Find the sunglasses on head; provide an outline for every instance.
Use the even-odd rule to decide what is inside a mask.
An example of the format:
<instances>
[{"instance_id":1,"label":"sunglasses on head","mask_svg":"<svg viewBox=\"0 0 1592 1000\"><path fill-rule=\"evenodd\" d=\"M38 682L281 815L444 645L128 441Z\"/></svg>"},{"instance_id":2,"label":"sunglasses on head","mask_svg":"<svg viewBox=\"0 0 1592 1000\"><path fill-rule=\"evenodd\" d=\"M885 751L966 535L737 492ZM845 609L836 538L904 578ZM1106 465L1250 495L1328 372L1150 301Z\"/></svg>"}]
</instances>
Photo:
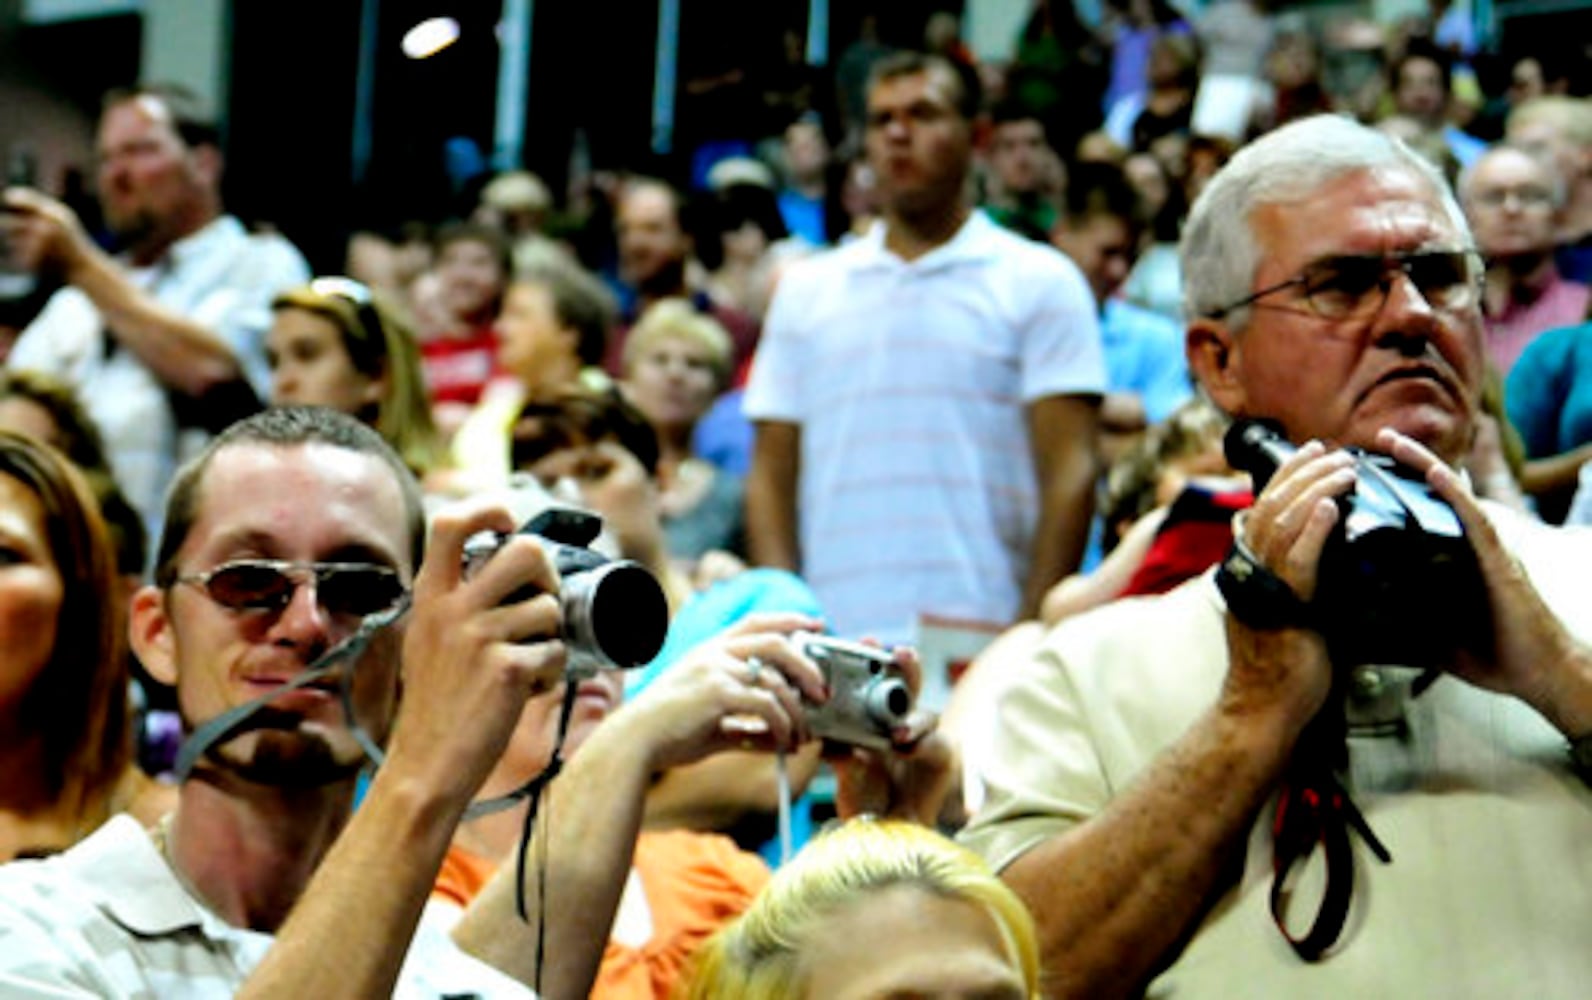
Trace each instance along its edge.
<instances>
[{"instance_id":1,"label":"sunglasses on head","mask_svg":"<svg viewBox=\"0 0 1592 1000\"><path fill-rule=\"evenodd\" d=\"M290 603L299 586L313 582L317 603L330 614L342 617L362 617L393 608L406 590L396 571L388 567L365 563L325 562L299 562L265 559L241 559L228 562L203 572L176 577L176 582L200 588L214 603L235 611L280 611Z\"/></svg>"}]
</instances>

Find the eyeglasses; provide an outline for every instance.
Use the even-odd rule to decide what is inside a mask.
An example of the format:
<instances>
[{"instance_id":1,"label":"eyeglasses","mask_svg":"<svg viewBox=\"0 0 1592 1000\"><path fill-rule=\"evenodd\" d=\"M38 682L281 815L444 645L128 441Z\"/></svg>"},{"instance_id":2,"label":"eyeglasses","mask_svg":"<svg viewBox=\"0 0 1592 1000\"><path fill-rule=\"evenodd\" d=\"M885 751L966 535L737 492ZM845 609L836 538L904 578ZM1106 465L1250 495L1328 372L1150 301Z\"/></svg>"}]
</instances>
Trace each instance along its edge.
<instances>
[{"instance_id":1,"label":"eyeglasses","mask_svg":"<svg viewBox=\"0 0 1592 1000\"><path fill-rule=\"evenodd\" d=\"M406 591L395 569L372 564L335 562L297 562L261 559L241 559L225 563L204 572L176 577L176 582L200 587L214 603L235 611L279 611L290 603L300 585L313 581L317 602L332 616L358 618L393 608Z\"/></svg>"},{"instance_id":2,"label":"eyeglasses","mask_svg":"<svg viewBox=\"0 0 1592 1000\"><path fill-rule=\"evenodd\" d=\"M1433 309L1453 312L1472 307L1479 301L1480 258L1476 251L1468 250L1420 251L1389 256L1359 255L1332 257L1307 266L1299 275L1209 313L1209 318L1219 319L1279 292L1298 286L1310 310L1324 320L1367 319L1380 311L1390 293L1397 272L1404 274Z\"/></svg>"},{"instance_id":3,"label":"eyeglasses","mask_svg":"<svg viewBox=\"0 0 1592 1000\"><path fill-rule=\"evenodd\" d=\"M1545 187L1533 186L1520 186L1522 187L1486 189L1473 191L1470 196L1471 201L1482 206L1495 209L1505 207L1511 199L1522 209L1541 209L1554 207L1554 193Z\"/></svg>"},{"instance_id":4,"label":"eyeglasses","mask_svg":"<svg viewBox=\"0 0 1592 1000\"><path fill-rule=\"evenodd\" d=\"M367 337L379 342L382 332L379 317L376 312L371 291L365 284L349 278L336 276L314 278L309 285L311 291L319 296L341 298L354 306L357 318Z\"/></svg>"}]
</instances>

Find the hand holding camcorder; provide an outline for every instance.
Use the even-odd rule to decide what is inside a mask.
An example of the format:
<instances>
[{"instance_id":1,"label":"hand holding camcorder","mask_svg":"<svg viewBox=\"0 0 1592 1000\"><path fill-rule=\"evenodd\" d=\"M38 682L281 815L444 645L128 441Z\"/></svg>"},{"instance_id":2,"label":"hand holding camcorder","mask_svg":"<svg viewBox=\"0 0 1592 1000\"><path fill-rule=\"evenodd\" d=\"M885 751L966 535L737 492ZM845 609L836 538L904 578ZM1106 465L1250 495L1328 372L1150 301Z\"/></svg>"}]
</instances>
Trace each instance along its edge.
<instances>
[{"instance_id":1,"label":"hand holding camcorder","mask_svg":"<svg viewBox=\"0 0 1592 1000\"><path fill-rule=\"evenodd\" d=\"M1316 591L1307 608L1309 624L1325 637L1334 662L1342 668L1368 663L1443 666L1454 649L1475 643L1489 623L1489 608L1474 554L1457 514L1417 473L1389 457L1349 448L1354 460L1354 487L1337 499L1341 515L1319 558ZM1272 424L1257 421L1237 421L1224 440L1228 463L1253 475L1257 494L1295 450ZM1231 574L1219 579L1225 594L1233 584ZM1229 593L1229 607L1237 603Z\"/></svg>"}]
</instances>

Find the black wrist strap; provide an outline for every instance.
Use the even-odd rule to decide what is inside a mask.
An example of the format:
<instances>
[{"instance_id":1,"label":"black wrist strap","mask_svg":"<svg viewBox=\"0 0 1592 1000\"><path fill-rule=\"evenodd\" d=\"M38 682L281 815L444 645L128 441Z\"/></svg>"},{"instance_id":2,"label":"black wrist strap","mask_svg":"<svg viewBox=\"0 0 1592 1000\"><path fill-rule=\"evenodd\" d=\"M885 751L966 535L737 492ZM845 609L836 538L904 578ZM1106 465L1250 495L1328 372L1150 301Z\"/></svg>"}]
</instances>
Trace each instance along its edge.
<instances>
[{"instance_id":1,"label":"black wrist strap","mask_svg":"<svg viewBox=\"0 0 1592 1000\"><path fill-rule=\"evenodd\" d=\"M1218 569L1215 579L1229 610L1237 620L1253 629L1272 630L1310 626L1313 619L1309 605L1300 599L1290 586L1258 560L1236 534L1232 546Z\"/></svg>"}]
</instances>

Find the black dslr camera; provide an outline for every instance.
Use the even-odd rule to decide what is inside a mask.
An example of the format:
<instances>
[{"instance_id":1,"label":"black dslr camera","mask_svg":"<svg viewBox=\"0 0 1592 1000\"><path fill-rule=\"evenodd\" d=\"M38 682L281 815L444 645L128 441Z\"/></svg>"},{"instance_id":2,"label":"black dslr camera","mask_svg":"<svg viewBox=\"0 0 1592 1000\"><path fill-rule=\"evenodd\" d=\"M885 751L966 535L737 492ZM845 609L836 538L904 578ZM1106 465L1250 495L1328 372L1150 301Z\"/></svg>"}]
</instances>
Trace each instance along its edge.
<instances>
[{"instance_id":1,"label":"black dslr camera","mask_svg":"<svg viewBox=\"0 0 1592 1000\"><path fill-rule=\"evenodd\" d=\"M1399 664L1423 667L1443 666L1454 649L1476 643L1490 626L1490 611L1474 555L1456 511L1438 496L1417 472L1385 456L1349 448L1355 459L1355 486L1338 500L1341 516L1321 555L1310 622L1327 640L1334 662L1343 668L1364 664ZM1257 494L1295 450L1272 424L1256 421L1237 421L1227 432L1223 445L1229 464L1252 474Z\"/></svg>"},{"instance_id":2,"label":"black dslr camera","mask_svg":"<svg viewBox=\"0 0 1592 1000\"><path fill-rule=\"evenodd\" d=\"M562 638L568 649L568 673L575 676L603 669L639 667L651 661L662 647L670 618L666 598L658 580L640 564L629 560L613 560L589 547L601 531L602 518L585 511L558 507L543 509L517 532L535 536L554 564L561 577ZM486 531L465 542L464 563L466 576L473 574L507 541L508 536ZM505 603L515 603L525 595L515 593Z\"/></svg>"},{"instance_id":3,"label":"black dslr camera","mask_svg":"<svg viewBox=\"0 0 1592 1000\"><path fill-rule=\"evenodd\" d=\"M891 747L891 731L907 720L914 704L911 692L895 665L890 653L875 647L798 631L789 638L794 647L819 667L831 696L823 705L804 704L804 711L813 735L832 742L882 749Z\"/></svg>"}]
</instances>

